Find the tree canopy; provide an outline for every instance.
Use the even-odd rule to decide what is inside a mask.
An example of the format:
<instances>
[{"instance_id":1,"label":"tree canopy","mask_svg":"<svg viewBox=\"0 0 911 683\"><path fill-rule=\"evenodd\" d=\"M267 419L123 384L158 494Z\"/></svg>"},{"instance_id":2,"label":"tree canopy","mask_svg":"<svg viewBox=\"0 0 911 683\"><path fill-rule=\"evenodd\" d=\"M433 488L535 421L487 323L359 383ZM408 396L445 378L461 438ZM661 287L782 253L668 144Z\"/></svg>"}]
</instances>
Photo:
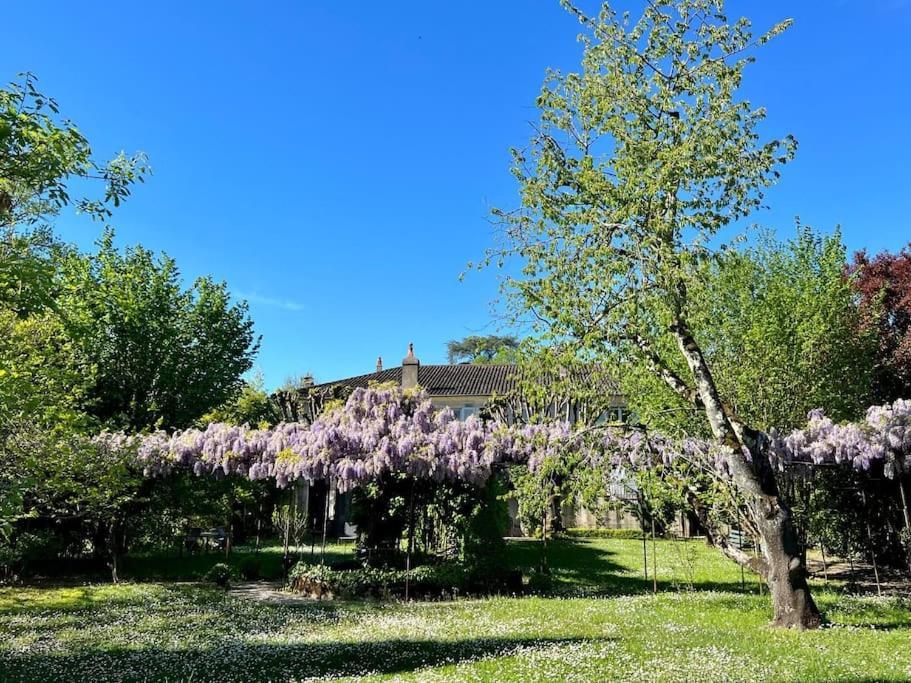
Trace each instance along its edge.
<instances>
[{"instance_id":1,"label":"tree canopy","mask_svg":"<svg viewBox=\"0 0 911 683\"><path fill-rule=\"evenodd\" d=\"M799 224L796 238L781 243L766 233L753 245L741 250L727 250L704 264L703 279L690 287L690 320L696 338L711 365L720 394L741 419L762 430L795 428L804 424L809 411L822 406L837 420L858 419L872 400L876 341L874 332L863 328L852 277L846 276L847 254L838 232L824 236ZM625 392L640 419L668 433L699 433L707 428L696 409L653 374L643 369L623 375ZM678 360L674 371L684 374L687 367Z\"/></svg>"},{"instance_id":2,"label":"tree canopy","mask_svg":"<svg viewBox=\"0 0 911 683\"><path fill-rule=\"evenodd\" d=\"M876 400L886 401L911 396L911 244L896 253L884 252L871 257L864 251L856 253L852 266L856 290L859 292L864 319L859 329L861 333L874 334L878 342L877 364L875 382Z\"/></svg>"},{"instance_id":3,"label":"tree canopy","mask_svg":"<svg viewBox=\"0 0 911 683\"><path fill-rule=\"evenodd\" d=\"M31 225L54 215L66 205L74 204L77 210L100 219L109 218L112 209L130 195L132 185L143 180L149 169L145 156L140 153L128 156L122 152L105 163L94 158L90 143L73 123L60 117L57 102L37 89L35 75L27 73L0 90L0 228L5 230L19 225ZM101 197L82 196L72 199L70 187L72 182L78 179L99 181L105 187Z\"/></svg>"},{"instance_id":4,"label":"tree canopy","mask_svg":"<svg viewBox=\"0 0 911 683\"><path fill-rule=\"evenodd\" d=\"M92 390L91 412L103 423L134 430L187 427L209 411L233 397L243 386L242 375L250 368L259 344L245 302L234 303L225 283L202 277L185 290L176 263L168 256L158 256L139 246L121 252L113 245L113 234L108 231L99 243L97 254L72 254L63 262L61 291L57 305L75 339L98 370Z\"/></svg>"},{"instance_id":5,"label":"tree canopy","mask_svg":"<svg viewBox=\"0 0 911 683\"><path fill-rule=\"evenodd\" d=\"M725 453L735 491L744 496L762 538L763 555L756 568L771 588L776 625L817 627L821 620L808 588L802 554L788 508L780 496L763 437L722 395L710 358L698 341L698 316L693 315L694 292L706 281L706 267L726 244L724 230L762 207L766 189L777 181L781 166L793 158L797 143L791 135L766 140L762 126L766 112L743 98L740 89L756 50L789 28L788 19L755 36L748 18L729 21L720 0L678 0L672 3L646 3L639 18L619 13L606 1L594 17L565 2L582 24L582 69L567 73L549 70L537 102L541 117L528 147L512 151L522 205L494 213L502 221L502 243L488 254L486 264L518 259L520 273L505 275L505 293L517 316L546 338L574 341L585 352L616 358L653 374L694 408Z\"/></svg>"},{"instance_id":6,"label":"tree canopy","mask_svg":"<svg viewBox=\"0 0 911 683\"><path fill-rule=\"evenodd\" d=\"M498 364L515 363L520 345L518 339L513 336L505 336L491 335L483 336L471 335L459 340L450 340L447 344L447 354L449 363L457 363L466 362L474 364Z\"/></svg>"}]
</instances>

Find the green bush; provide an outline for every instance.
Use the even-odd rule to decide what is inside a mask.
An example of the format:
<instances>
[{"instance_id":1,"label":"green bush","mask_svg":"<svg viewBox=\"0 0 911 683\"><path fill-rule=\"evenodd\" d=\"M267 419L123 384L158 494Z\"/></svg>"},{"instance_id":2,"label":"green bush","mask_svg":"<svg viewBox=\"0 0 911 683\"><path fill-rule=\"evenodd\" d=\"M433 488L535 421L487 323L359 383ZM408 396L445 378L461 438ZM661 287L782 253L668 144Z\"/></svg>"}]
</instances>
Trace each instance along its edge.
<instances>
[{"instance_id":1,"label":"green bush","mask_svg":"<svg viewBox=\"0 0 911 683\"><path fill-rule=\"evenodd\" d=\"M619 529L597 528L568 528L562 535L573 538L610 539L633 540L641 540L643 536L642 531L635 529Z\"/></svg>"},{"instance_id":2,"label":"green bush","mask_svg":"<svg viewBox=\"0 0 911 683\"><path fill-rule=\"evenodd\" d=\"M212 583L223 588L227 588L232 580L232 570L230 566L224 563L217 563L210 568L203 577L203 582Z\"/></svg>"},{"instance_id":3,"label":"green bush","mask_svg":"<svg viewBox=\"0 0 911 683\"><path fill-rule=\"evenodd\" d=\"M298 563L289 574L289 584L292 590L310 595L316 598L387 598L404 596L407 580L410 597L428 598L450 596L462 593L484 593L502 590L521 591L521 573L502 571L496 573L486 572L481 568L453 562L432 565L424 565L410 570L384 569L369 567L351 570L340 570L330 567Z\"/></svg>"}]
</instances>

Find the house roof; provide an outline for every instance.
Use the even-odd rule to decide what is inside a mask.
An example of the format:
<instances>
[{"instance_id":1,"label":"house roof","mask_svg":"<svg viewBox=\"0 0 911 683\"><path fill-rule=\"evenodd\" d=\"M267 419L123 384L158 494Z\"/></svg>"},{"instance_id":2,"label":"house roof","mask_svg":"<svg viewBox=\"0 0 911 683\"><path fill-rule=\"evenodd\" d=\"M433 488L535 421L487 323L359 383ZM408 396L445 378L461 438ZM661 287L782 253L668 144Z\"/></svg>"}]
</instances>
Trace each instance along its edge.
<instances>
[{"instance_id":1,"label":"house roof","mask_svg":"<svg viewBox=\"0 0 911 683\"><path fill-rule=\"evenodd\" d=\"M452 364L450 365L419 365L418 370L418 383L431 396L486 396L495 394L504 395L515 387L518 376L518 368L514 365L488 365ZM313 388L328 388L338 386L354 388L366 388L370 383L402 382L402 367L398 366L381 371L319 384Z\"/></svg>"},{"instance_id":2,"label":"house roof","mask_svg":"<svg viewBox=\"0 0 911 683\"><path fill-rule=\"evenodd\" d=\"M488 365L462 364L450 364L446 365L418 365L418 384L431 396L476 396L505 395L515 389L521 377L520 366L510 364ZM334 387L365 388L371 384L392 382L400 384L402 380L402 366L397 366L385 370L319 384L313 387L319 389L329 389ZM591 370L577 370L575 380L581 383L596 381ZM619 388L614 381L607 380L606 391L610 394L619 394Z\"/></svg>"}]
</instances>

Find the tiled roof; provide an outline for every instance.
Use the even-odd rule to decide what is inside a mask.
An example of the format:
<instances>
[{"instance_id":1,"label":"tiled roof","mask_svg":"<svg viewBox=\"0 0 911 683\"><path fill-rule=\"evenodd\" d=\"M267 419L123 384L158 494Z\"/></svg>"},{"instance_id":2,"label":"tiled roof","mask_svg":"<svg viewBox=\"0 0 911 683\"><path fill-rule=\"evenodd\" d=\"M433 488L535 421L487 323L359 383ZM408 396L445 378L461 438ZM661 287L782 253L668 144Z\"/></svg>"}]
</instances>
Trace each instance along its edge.
<instances>
[{"instance_id":1,"label":"tiled roof","mask_svg":"<svg viewBox=\"0 0 911 683\"><path fill-rule=\"evenodd\" d=\"M514 365L486 365L455 364L451 365L422 365L418 367L418 384L432 396L470 395L475 396L485 396L495 394L504 394L514 388L518 368ZM353 388L362 387L366 388L369 384L390 382L401 383L402 375L401 365L378 372L338 380L317 385L316 388L327 388L340 385Z\"/></svg>"},{"instance_id":2,"label":"tiled roof","mask_svg":"<svg viewBox=\"0 0 911 683\"><path fill-rule=\"evenodd\" d=\"M475 396L504 395L515 388L519 375L518 365L491 365L451 364L449 365L420 365L418 369L418 384L426 390L430 396ZM336 386L359 387L366 388L370 383L401 382L402 370L401 365L381 371L319 384L318 388L328 388Z\"/></svg>"}]
</instances>

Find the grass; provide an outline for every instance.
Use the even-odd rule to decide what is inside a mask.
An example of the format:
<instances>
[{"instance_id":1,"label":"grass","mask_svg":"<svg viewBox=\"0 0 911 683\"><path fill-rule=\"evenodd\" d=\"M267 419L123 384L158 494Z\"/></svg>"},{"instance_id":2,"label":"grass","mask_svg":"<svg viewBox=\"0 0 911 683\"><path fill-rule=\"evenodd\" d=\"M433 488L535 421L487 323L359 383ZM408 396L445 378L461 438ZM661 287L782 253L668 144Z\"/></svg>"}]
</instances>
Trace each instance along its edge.
<instances>
[{"instance_id":1,"label":"grass","mask_svg":"<svg viewBox=\"0 0 911 683\"><path fill-rule=\"evenodd\" d=\"M642 574L641 543L621 539L549 543L548 562L554 575L553 596L414 603L339 602L288 604L255 602L203 586L183 583L101 584L70 587L0 588L0 681L90 680L95 681L284 681L314 679L444 681L658 680L667 681L898 681L911 679L911 604L895 599L844 596L832 591L816 591L829 624L818 632L787 632L769 629L770 603L748 576L742 589L739 569L699 543L658 542L659 593L653 596ZM529 566L539 564L540 545L532 540L511 544L512 559Z\"/></svg>"}]
</instances>

